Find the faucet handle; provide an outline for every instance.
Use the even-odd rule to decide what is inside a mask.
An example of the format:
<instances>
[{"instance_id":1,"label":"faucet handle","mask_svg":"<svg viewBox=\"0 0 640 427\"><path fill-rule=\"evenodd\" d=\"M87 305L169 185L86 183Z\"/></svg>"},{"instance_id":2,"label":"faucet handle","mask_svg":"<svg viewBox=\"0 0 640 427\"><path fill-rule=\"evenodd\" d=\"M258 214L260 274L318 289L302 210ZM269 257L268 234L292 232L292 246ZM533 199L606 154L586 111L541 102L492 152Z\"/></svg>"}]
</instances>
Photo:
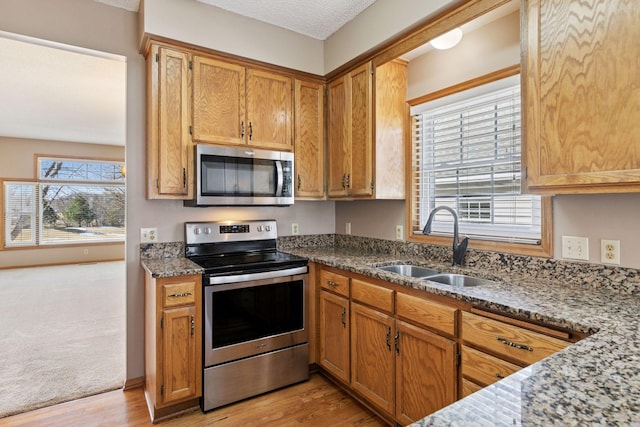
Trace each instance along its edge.
<instances>
[{"instance_id":1,"label":"faucet handle","mask_svg":"<svg viewBox=\"0 0 640 427\"><path fill-rule=\"evenodd\" d=\"M466 252L469 240L469 237L465 236L462 241L458 243L457 247L454 249L453 260L453 265L456 266L460 266Z\"/></svg>"}]
</instances>

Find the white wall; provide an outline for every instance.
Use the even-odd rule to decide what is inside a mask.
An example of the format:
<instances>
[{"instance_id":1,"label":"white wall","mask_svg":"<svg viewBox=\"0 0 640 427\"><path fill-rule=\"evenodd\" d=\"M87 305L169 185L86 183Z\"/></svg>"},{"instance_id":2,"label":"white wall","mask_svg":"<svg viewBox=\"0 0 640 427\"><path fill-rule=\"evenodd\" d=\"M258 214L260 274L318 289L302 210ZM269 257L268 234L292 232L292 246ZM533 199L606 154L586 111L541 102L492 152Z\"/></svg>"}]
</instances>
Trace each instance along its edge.
<instances>
[{"instance_id":1,"label":"white wall","mask_svg":"<svg viewBox=\"0 0 640 427\"><path fill-rule=\"evenodd\" d=\"M421 23L456 4L462 0L378 0L346 25L337 31L325 41L325 48L324 66L325 74L330 72L359 55L371 50L392 38L406 29Z\"/></svg>"},{"instance_id":2,"label":"white wall","mask_svg":"<svg viewBox=\"0 0 640 427\"><path fill-rule=\"evenodd\" d=\"M408 88L407 99L412 99L489 73L504 68L519 64L520 56L519 12L516 11L468 34L465 34L459 44L450 50L433 50L411 61L408 66Z\"/></svg>"},{"instance_id":3,"label":"white wall","mask_svg":"<svg viewBox=\"0 0 640 427\"><path fill-rule=\"evenodd\" d=\"M315 74L324 75L323 56L324 42L250 18L242 16L192 0L146 0L143 9L144 32L174 39L232 54Z\"/></svg>"}]
</instances>

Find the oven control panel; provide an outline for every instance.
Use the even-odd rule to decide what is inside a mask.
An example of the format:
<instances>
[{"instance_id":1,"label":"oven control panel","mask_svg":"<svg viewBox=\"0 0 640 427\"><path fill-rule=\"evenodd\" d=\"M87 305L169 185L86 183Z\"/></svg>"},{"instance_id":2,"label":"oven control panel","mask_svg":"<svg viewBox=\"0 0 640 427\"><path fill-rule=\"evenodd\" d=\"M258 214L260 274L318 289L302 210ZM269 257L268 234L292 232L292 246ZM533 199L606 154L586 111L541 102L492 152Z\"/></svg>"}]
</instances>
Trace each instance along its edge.
<instances>
[{"instance_id":1,"label":"oven control panel","mask_svg":"<svg viewBox=\"0 0 640 427\"><path fill-rule=\"evenodd\" d=\"M186 244L194 244L223 242L244 241L273 239L277 239L277 228L275 220L248 220L250 221L189 222L185 223L185 240Z\"/></svg>"},{"instance_id":2,"label":"oven control panel","mask_svg":"<svg viewBox=\"0 0 640 427\"><path fill-rule=\"evenodd\" d=\"M240 233L249 233L250 231L250 226L247 224L242 224L238 225L222 225L219 227L220 231L221 234Z\"/></svg>"}]
</instances>

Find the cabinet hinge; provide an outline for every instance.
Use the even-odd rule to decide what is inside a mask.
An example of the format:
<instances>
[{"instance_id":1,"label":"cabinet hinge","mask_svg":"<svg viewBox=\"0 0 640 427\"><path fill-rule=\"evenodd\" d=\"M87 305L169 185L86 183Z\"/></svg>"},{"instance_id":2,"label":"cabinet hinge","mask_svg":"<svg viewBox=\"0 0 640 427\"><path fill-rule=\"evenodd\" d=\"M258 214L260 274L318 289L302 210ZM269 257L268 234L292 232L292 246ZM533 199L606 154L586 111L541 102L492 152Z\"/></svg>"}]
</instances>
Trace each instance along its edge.
<instances>
[{"instance_id":1,"label":"cabinet hinge","mask_svg":"<svg viewBox=\"0 0 640 427\"><path fill-rule=\"evenodd\" d=\"M163 318L161 318L160 321L160 328L163 329L164 325Z\"/></svg>"},{"instance_id":2,"label":"cabinet hinge","mask_svg":"<svg viewBox=\"0 0 640 427\"><path fill-rule=\"evenodd\" d=\"M192 126L191 124L189 127L189 134L192 135L193 135L193 131Z\"/></svg>"},{"instance_id":3,"label":"cabinet hinge","mask_svg":"<svg viewBox=\"0 0 640 427\"><path fill-rule=\"evenodd\" d=\"M524 166L522 170L522 174L525 180L526 179L528 178L528 167L526 166Z\"/></svg>"},{"instance_id":4,"label":"cabinet hinge","mask_svg":"<svg viewBox=\"0 0 640 427\"><path fill-rule=\"evenodd\" d=\"M162 396L164 393L164 385L161 385L160 388L160 395Z\"/></svg>"},{"instance_id":5,"label":"cabinet hinge","mask_svg":"<svg viewBox=\"0 0 640 427\"><path fill-rule=\"evenodd\" d=\"M370 185L371 191L374 191L374 182L372 179L371 183L371 187Z\"/></svg>"},{"instance_id":6,"label":"cabinet hinge","mask_svg":"<svg viewBox=\"0 0 640 427\"><path fill-rule=\"evenodd\" d=\"M461 353L457 352L459 353L456 353L456 366L460 366L461 362Z\"/></svg>"},{"instance_id":7,"label":"cabinet hinge","mask_svg":"<svg viewBox=\"0 0 640 427\"><path fill-rule=\"evenodd\" d=\"M155 55L155 61L158 62L159 62L159 55L157 52Z\"/></svg>"},{"instance_id":8,"label":"cabinet hinge","mask_svg":"<svg viewBox=\"0 0 640 427\"><path fill-rule=\"evenodd\" d=\"M156 179L155 184L157 189L159 189L159 181L160 180Z\"/></svg>"},{"instance_id":9,"label":"cabinet hinge","mask_svg":"<svg viewBox=\"0 0 640 427\"><path fill-rule=\"evenodd\" d=\"M189 62L189 70L192 70L193 68L193 62L191 59Z\"/></svg>"},{"instance_id":10,"label":"cabinet hinge","mask_svg":"<svg viewBox=\"0 0 640 427\"><path fill-rule=\"evenodd\" d=\"M373 64L370 64L370 74L373 75L374 75L374 69Z\"/></svg>"}]
</instances>

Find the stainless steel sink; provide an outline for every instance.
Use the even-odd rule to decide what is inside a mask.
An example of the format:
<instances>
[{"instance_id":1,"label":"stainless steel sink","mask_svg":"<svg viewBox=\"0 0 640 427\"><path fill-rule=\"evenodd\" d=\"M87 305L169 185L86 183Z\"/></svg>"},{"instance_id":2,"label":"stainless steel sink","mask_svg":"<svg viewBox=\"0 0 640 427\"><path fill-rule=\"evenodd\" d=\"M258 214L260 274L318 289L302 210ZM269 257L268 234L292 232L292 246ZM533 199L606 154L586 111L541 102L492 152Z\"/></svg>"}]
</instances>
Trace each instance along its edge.
<instances>
[{"instance_id":1,"label":"stainless steel sink","mask_svg":"<svg viewBox=\"0 0 640 427\"><path fill-rule=\"evenodd\" d=\"M468 287L485 285L494 283L492 281L471 276L464 275L460 274L438 274L424 278L427 280L456 287Z\"/></svg>"},{"instance_id":2,"label":"stainless steel sink","mask_svg":"<svg viewBox=\"0 0 640 427\"><path fill-rule=\"evenodd\" d=\"M424 267L412 265L402 264L397 264L395 265L390 265L386 266L378 267L377 268L382 270L395 273L406 276L420 278L435 275L441 272L436 270Z\"/></svg>"}]
</instances>

